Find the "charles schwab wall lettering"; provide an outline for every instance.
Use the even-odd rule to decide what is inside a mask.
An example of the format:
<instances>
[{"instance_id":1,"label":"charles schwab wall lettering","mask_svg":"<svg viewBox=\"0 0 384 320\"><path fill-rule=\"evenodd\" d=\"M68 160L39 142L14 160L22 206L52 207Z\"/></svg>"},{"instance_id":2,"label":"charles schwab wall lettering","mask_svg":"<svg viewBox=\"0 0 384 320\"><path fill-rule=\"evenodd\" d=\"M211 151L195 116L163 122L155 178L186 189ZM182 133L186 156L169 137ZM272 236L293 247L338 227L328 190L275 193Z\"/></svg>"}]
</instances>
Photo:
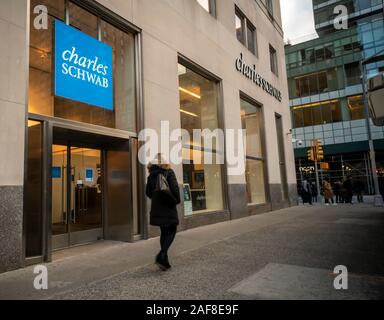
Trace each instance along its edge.
<instances>
[{"instance_id":1,"label":"charles schwab wall lettering","mask_svg":"<svg viewBox=\"0 0 384 320\"><path fill-rule=\"evenodd\" d=\"M277 89L261 76L256 71L256 65L251 66L247 65L243 58L243 54L241 53L239 58L237 59L236 60L236 70L238 71L251 80L265 91L274 97L279 101L281 102L282 100L282 96L281 92Z\"/></svg>"},{"instance_id":2,"label":"charles schwab wall lettering","mask_svg":"<svg viewBox=\"0 0 384 320\"><path fill-rule=\"evenodd\" d=\"M112 47L73 28L60 21L56 20L55 25L55 79L54 83L55 95L77 101L104 108L109 110L113 110Z\"/></svg>"}]
</instances>

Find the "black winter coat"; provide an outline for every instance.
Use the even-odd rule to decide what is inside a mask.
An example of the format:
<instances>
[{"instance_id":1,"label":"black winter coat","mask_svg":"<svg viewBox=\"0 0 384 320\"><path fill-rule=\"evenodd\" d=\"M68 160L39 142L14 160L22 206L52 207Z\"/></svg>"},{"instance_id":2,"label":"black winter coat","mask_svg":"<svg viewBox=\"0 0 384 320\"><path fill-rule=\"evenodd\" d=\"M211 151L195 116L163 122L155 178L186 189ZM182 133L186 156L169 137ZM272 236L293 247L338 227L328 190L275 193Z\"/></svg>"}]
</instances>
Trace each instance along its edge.
<instances>
[{"instance_id":1,"label":"black winter coat","mask_svg":"<svg viewBox=\"0 0 384 320\"><path fill-rule=\"evenodd\" d=\"M155 165L150 168L150 174L147 181L146 190L146 194L152 201L151 205L150 218L150 224L154 226L171 226L178 225L179 223L178 215L176 205L180 203L180 193L178 184L176 176L172 169L167 170ZM168 183L171 191L174 197L175 197L176 203L171 205L169 203L162 193L154 192L156 187L157 177L159 173L163 173L167 178Z\"/></svg>"}]
</instances>

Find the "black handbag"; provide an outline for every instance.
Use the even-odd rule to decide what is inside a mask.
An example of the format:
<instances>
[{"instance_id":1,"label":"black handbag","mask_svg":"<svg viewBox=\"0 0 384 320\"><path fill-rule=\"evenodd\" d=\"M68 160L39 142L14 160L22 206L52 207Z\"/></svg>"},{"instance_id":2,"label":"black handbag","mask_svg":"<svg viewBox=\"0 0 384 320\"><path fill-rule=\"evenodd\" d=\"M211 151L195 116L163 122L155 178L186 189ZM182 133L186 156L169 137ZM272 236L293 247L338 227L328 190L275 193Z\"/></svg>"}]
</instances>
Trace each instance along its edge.
<instances>
[{"instance_id":1,"label":"black handbag","mask_svg":"<svg viewBox=\"0 0 384 320\"><path fill-rule=\"evenodd\" d=\"M176 204L176 200L169 186L169 184L167 180L167 173L165 176L163 173L159 173L157 177L156 186L154 192L158 192L162 195L162 199L164 199L164 202L169 205L172 206Z\"/></svg>"}]
</instances>

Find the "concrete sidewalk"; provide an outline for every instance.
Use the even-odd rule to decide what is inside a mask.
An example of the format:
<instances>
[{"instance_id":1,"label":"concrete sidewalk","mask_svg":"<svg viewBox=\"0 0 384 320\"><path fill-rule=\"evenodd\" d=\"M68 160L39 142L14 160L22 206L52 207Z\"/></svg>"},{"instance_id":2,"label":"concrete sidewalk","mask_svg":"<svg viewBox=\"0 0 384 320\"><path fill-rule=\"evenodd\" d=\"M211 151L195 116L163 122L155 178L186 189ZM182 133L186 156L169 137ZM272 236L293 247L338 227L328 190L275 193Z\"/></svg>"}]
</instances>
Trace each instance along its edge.
<instances>
[{"instance_id":1,"label":"concrete sidewalk","mask_svg":"<svg viewBox=\"0 0 384 320\"><path fill-rule=\"evenodd\" d=\"M339 234L339 230L345 230L345 237L351 237L348 233L351 225L357 233L364 232L364 228L383 226L384 221L383 208L375 208L369 205L326 207L319 205L314 207L300 206L233 221L198 228L179 233L170 253L171 261L178 262L168 277L181 277L184 282L187 276L193 284L193 275L196 271L195 278L196 282L200 275L215 270L208 270L209 260L213 258L213 254L224 255L229 267L235 266L240 273L233 278L218 272L216 280L211 277L205 281L223 281L223 293L220 297L234 298L232 294L241 298L247 298L236 292L236 283L247 278L241 276L252 275L254 271L273 272L286 268L280 264L267 264L284 261L290 262L286 256L291 257L295 254L305 238L314 234L314 230L327 230L331 227L336 229L325 238L317 237L318 244L311 242L310 244L316 252L316 246L323 247L327 241L341 241L343 234ZM33 266L0 275L0 299L90 299L94 298L109 299L130 298L130 294L138 298L152 298L154 297L139 294L146 282L151 283L166 279L154 266L154 258L159 249L158 238L152 239L131 244L106 241L56 252L52 263L46 264L49 275L49 290L36 291L33 287L34 273ZM271 246L257 261L262 264L252 266L252 270L245 266L249 261L253 261L256 254L262 254L267 245ZM193 290L182 291L188 295L179 297L176 288L173 296L164 296L164 298L194 298ZM304 231L306 235L309 228L313 229L309 235L294 239L294 234ZM314 266L324 267L321 256L316 256ZM377 261L378 266L373 266L372 273L376 277L382 261ZM212 297L203 293L196 287L196 294L199 298ZM120 284L125 282L124 288L132 288L131 293L121 292ZM220 269L216 265L223 256L218 257L212 263L212 269ZM288 244L285 232L291 233L293 229L297 229L290 237L292 241ZM226 253L233 252L240 256L231 259ZM270 259L275 253L281 251L281 257ZM182 273L183 266L188 269L189 276ZM198 263L199 257L208 263L204 265ZM309 270L308 277L317 273L313 270ZM307 247L301 255L309 256ZM381 246L383 238L374 240ZM288 272L298 273L297 269L291 268ZM115 287L109 289L109 285L114 283ZM236 266L243 258L245 262ZM138 275L143 275L142 279L138 281ZM225 286L225 277L229 282ZM87 291L92 288L92 295ZM362 215L369 219L361 219ZM235 244L239 246L234 251ZM380 274L379 282L383 280Z\"/></svg>"}]
</instances>

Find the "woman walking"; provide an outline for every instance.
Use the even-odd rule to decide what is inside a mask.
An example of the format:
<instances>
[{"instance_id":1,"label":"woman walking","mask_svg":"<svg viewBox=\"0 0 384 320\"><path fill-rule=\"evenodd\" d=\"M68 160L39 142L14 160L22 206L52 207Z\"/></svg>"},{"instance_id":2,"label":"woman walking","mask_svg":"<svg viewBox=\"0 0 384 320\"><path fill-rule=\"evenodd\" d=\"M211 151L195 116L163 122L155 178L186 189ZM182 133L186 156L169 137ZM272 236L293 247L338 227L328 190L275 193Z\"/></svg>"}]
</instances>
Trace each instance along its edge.
<instances>
[{"instance_id":1,"label":"woman walking","mask_svg":"<svg viewBox=\"0 0 384 320\"><path fill-rule=\"evenodd\" d=\"M156 258L156 264L164 271L165 271L171 268L168 258L168 251L175 238L179 221L176 205L180 204L180 193L176 175L169 165L163 158L161 154L158 154L155 160L148 165L149 175L146 187L146 194L152 201L150 215L150 224L154 226L159 226L161 230L160 243L161 249Z\"/></svg>"},{"instance_id":2,"label":"woman walking","mask_svg":"<svg viewBox=\"0 0 384 320\"><path fill-rule=\"evenodd\" d=\"M327 206L330 204L330 200L333 205L336 205L333 198L334 198L334 195L331 184L329 183L328 179L325 179L323 182L323 186L325 202Z\"/></svg>"}]
</instances>

